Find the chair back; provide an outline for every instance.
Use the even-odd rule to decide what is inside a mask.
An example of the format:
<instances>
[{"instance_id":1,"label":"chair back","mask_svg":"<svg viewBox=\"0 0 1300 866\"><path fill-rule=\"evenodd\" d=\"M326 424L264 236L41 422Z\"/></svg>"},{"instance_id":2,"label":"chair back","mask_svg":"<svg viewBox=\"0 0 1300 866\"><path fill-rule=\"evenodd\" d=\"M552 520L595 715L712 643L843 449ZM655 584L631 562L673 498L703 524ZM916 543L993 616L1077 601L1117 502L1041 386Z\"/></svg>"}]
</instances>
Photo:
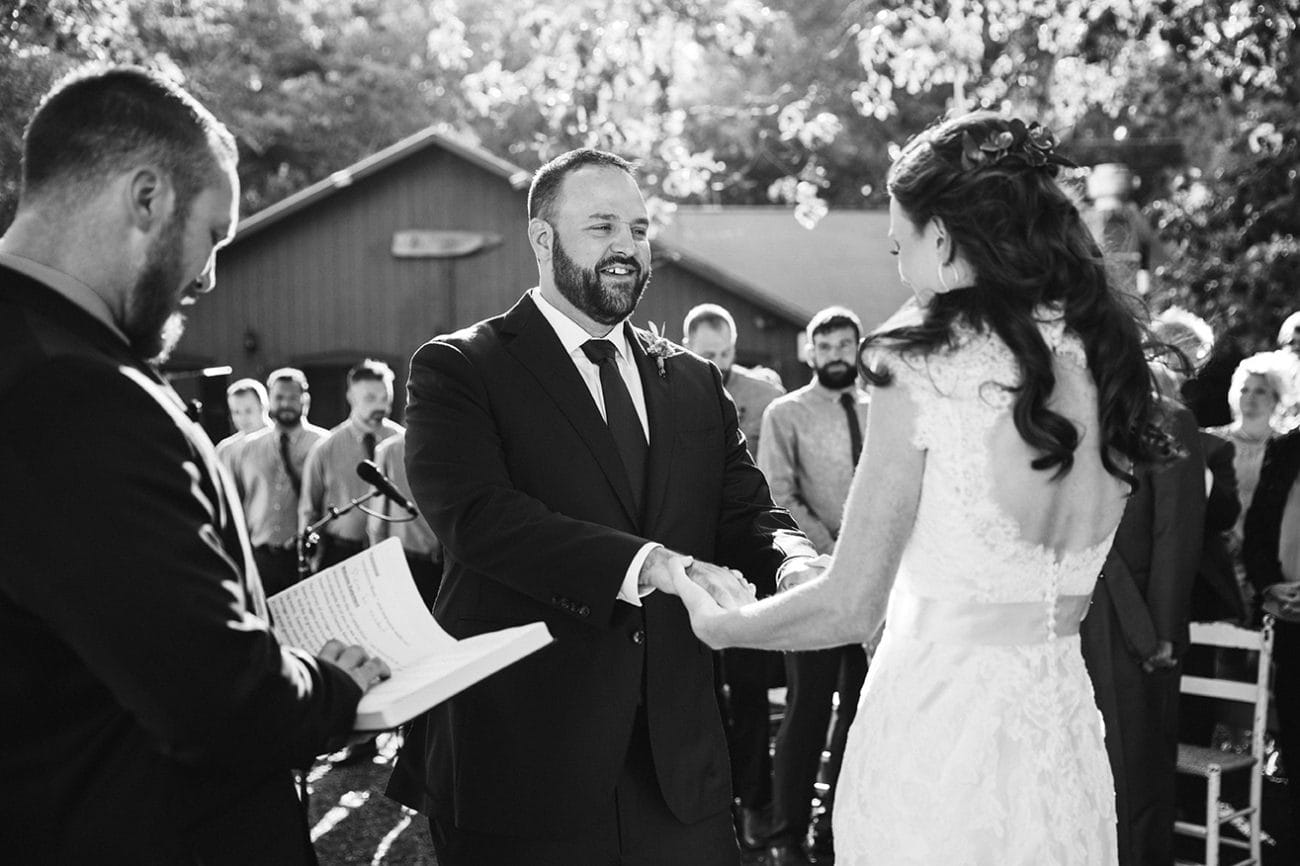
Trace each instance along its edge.
<instances>
[{"instance_id":1,"label":"chair back","mask_svg":"<svg viewBox=\"0 0 1300 866\"><path fill-rule=\"evenodd\" d=\"M1251 650L1259 653L1254 682L1208 677L1185 675L1181 678L1180 689L1182 693L1252 704L1254 708L1251 750L1257 760L1262 760L1267 716L1269 680L1274 629L1274 618L1270 615L1264 617L1263 626L1258 630L1248 629L1227 623L1192 623L1190 627L1191 643L1210 646Z\"/></svg>"}]
</instances>

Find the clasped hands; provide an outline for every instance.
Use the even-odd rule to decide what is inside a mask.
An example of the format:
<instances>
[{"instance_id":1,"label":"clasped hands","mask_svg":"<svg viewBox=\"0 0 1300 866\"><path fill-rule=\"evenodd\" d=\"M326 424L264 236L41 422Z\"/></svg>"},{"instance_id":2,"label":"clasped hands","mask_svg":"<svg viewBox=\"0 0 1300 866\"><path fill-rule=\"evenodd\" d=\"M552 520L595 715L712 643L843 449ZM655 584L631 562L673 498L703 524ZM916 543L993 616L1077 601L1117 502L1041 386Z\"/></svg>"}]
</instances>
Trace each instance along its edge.
<instances>
[{"instance_id":1,"label":"clasped hands","mask_svg":"<svg viewBox=\"0 0 1300 866\"><path fill-rule=\"evenodd\" d=\"M682 595L682 582L687 582L704 590L716 605L724 609L733 609L757 600L755 586L745 580L741 572L691 557L659 546L650 552L642 566L637 584L643 589L653 589L674 595Z\"/></svg>"}]
</instances>

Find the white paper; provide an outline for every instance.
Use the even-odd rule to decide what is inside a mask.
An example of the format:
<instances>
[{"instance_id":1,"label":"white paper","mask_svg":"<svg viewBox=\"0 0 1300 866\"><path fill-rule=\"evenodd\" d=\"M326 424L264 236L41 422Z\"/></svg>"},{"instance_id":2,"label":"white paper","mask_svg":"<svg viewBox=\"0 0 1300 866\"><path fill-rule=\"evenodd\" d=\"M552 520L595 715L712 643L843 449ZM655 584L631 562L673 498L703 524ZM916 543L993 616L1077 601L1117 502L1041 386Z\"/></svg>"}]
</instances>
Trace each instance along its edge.
<instances>
[{"instance_id":1,"label":"white paper","mask_svg":"<svg viewBox=\"0 0 1300 866\"><path fill-rule=\"evenodd\" d=\"M429 655L453 650L457 642L443 630L426 607L416 588L399 539L390 538L271 597L268 602L278 640L316 655L329 638L364 647L373 656L381 657L394 672Z\"/></svg>"}]
</instances>

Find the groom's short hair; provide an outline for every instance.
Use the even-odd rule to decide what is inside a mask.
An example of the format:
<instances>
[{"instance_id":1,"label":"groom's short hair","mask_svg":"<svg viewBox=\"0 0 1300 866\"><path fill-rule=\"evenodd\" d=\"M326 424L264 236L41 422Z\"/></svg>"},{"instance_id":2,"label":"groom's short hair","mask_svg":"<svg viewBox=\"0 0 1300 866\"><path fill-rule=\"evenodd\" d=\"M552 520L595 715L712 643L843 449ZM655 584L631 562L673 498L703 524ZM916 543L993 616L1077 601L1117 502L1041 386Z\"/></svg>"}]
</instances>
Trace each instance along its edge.
<instances>
[{"instance_id":1,"label":"groom's short hair","mask_svg":"<svg viewBox=\"0 0 1300 866\"><path fill-rule=\"evenodd\" d=\"M529 219L538 218L551 223L554 215L555 202L558 198L561 184L567 175L587 166L600 166L620 169L635 179L636 168L633 163L613 153L592 148L582 148L569 151L553 159L538 169L534 175L529 192L527 205Z\"/></svg>"}]
</instances>

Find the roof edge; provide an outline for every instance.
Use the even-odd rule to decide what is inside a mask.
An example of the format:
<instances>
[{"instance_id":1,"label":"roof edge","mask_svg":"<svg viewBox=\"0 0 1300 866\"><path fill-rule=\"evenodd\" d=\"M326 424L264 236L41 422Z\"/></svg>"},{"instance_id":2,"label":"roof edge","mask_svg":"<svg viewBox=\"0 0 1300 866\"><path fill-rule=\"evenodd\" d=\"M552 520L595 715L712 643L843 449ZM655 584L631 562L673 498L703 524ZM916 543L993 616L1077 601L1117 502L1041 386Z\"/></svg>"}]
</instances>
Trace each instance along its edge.
<instances>
[{"instance_id":1,"label":"roof edge","mask_svg":"<svg viewBox=\"0 0 1300 866\"><path fill-rule=\"evenodd\" d=\"M428 147L437 146L507 181L513 189L521 190L530 185L532 174L477 145L459 139L429 126L318 181L240 221L234 238L235 242L258 233L299 211Z\"/></svg>"},{"instance_id":2,"label":"roof edge","mask_svg":"<svg viewBox=\"0 0 1300 866\"><path fill-rule=\"evenodd\" d=\"M688 271L717 284L737 295L781 317L798 328L803 330L811 316L807 312L770 295L757 288L751 283L738 276L716 266L695 255L663 242L657 242L655 246L657 256L682 267Z\"/></svg>"}]
</instances>

